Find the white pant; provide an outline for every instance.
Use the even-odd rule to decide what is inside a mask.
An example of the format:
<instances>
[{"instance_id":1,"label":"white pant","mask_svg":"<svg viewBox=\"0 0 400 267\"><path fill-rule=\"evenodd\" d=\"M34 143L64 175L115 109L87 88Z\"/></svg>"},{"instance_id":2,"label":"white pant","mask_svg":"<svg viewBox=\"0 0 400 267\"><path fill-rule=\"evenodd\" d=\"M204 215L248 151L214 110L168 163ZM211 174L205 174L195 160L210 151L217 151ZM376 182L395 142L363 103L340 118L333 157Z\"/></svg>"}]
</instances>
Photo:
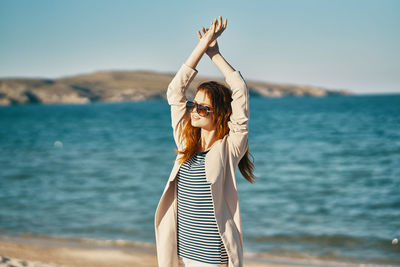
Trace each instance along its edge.
<instances>
[{"instance_id":1,"label":"white pant","mask_svg":"<svg viewBox=\"0 0 400 267\"><path fill-rule=\"evenodd\" d=\"M178 256L179 260L179 267L228 267L228 264L210 264L197 261L189 259L184 257Z\"/></svg>"}]
</instances>

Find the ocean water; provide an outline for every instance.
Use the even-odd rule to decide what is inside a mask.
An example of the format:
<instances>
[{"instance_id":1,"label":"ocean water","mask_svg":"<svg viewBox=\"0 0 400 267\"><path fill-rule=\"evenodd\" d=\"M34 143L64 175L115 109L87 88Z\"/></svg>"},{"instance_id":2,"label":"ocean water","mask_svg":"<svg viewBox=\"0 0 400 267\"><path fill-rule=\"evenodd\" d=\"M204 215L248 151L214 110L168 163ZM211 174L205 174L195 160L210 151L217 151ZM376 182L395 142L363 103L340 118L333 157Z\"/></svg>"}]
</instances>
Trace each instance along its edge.
<instances>
[{"instance_id":1,"label":"ocean water","mask_svg":"<svg viewBox=\"0 0 400 267\"><path fill-rule=\"evenodd\" d=\"M251 185L237 172L245 252L306 258L333 259L369 263L400 264L400 244L392 245L392 240L400 237L400 94L388 95L361 95L318 98L264 98L250 97L249 148L254 158L256 183ZM165 100L152 100L143 102L97 103L81 105L65 104L12 106L0 108L0 235L16 235L27 233L67 237L154 242L154 214L175 158L169 107Z\"/></svg>"}]
</instances>

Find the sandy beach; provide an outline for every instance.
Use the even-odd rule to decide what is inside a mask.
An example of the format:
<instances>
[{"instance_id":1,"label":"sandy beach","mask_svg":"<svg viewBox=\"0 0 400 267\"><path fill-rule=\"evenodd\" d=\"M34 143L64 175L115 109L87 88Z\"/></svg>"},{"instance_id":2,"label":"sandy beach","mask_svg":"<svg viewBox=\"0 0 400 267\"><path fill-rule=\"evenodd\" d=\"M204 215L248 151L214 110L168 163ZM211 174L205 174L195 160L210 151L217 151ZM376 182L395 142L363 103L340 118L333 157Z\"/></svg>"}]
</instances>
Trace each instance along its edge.
<instances>
[{"instance_id":1,"label":"sandy beach","mask_svg":"<svg viewBox=\"0 0 400 267\"><path fill-rule=\"evenodd\" d=\"M128 267L158 267L155 248L152 244L145 246L133 246L131 241L128 246L121 241L118 246L104 243L96 244L92 240L89 242L76 241L63 238L0 236L0 266L57 267L65 267L69 266L84 267L106 267L111 266ZM278 267L320 266L347 266L351 267L356 266L380 266L378 265L360 264L340 262L334 262L315 260L307 260L301 259L297 260L286 258L257 258L256 255L245 254L244 266L249 267L259 267L263 266Z\"/></svg>"},{"instance_id":2,"label":"sandy beach","mask_svg":"<svg viewBox=\"0 0 400 267\"><path fill-rule=\"evenodd\" d=\"M50 241L46 239L34 238L1 237L0 242L0 256L2 256L0 266L15 266L56 267L67 266L106 267L110 266L129 267L135 266L140 267L157 267L156 253L154 248L118 248L98 246L91 244L90 247L80 243L69 241ZM291 265L275 264L264 264L247 261L245 265L250 267L267 266L278 266L282 267Z\"/></svg>"}]
</instances>

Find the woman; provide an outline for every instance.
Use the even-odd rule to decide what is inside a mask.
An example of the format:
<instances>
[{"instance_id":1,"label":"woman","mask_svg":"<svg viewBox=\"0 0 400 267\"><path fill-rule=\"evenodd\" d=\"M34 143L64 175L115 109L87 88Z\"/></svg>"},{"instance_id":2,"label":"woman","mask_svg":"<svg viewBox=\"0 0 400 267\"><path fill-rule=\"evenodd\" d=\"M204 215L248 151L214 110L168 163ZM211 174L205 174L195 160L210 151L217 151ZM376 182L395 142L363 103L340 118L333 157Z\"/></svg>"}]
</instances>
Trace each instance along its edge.
<instances>
[{"instance_id":1,"label":"woman","mask_svg":"<svg viewBox=\"0 0 400 267\"><path fill-rule=\"evenodd\" d=\"M203 35L198 31L199 42L189 57L179 70L167 88L167 97L170 107L174 140L177 146L177 158L155 213L155 227L158 263L160 267L195 266L243 266L243 244L239 202L235 174L237 165L245 179L254 183L253 164L249 159L248 143L249 91L240 73L232 68L222 56L219 51L217 39L226 28L227 18L222 25L222 16L212 22L209 29L202 28ZM197 73L196 66L205 52L223 74L230 89L223 85L213 81L203 83L198 87L193 101L187 101L185 91Z\"/></svg>"}]
</instances>

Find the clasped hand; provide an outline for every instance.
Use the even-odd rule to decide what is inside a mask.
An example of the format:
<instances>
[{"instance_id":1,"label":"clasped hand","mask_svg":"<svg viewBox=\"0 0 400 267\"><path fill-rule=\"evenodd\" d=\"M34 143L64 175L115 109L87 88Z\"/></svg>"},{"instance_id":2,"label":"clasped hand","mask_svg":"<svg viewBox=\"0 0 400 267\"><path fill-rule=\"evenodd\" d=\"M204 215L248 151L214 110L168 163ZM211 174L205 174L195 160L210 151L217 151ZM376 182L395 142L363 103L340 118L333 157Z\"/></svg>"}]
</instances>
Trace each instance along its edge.
<instances>
[{"instance_id":1,"label":"clasped hand","mask_svg":"<svg viewBox=\"0 0 400 267\"><path fill-rule=\"evenodd\" d=\"M205 44L207 48L206 53L209 57L211 57L216 54L219 53L219 49L217 41L217 39L222 33L226 28L227 24L227 18L225 18L223 25L222 22L222 18L223 17L219 16L219 20L216 19L211 22L210 28L205 29L203 26L202 29L203 37L200 31L200 29L197 33L199 40L203 41Z\"/></svg>"}]
</instances>

